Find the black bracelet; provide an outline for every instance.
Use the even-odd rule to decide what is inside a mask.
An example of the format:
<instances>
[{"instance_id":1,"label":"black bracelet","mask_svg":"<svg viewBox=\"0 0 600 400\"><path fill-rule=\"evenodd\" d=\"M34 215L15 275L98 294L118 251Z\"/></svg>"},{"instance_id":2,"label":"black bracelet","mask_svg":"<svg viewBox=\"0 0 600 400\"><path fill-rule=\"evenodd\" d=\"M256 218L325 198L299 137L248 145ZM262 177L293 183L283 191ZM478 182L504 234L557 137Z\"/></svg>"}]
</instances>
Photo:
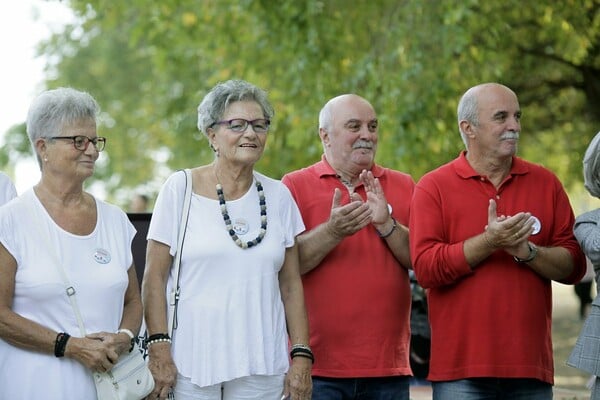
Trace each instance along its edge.
<instances>
[{"instance_id":1,"label":"black bracelet","mask_svg":"<svg viewBox=\"0 0 600 400\"><path fill-rule=\"evenodd\" d=\"M397 221L392 217L393 224L392 227L389 232L385 234L381 234L376 228L376 231L377 233L380 238L386 238L390 236L393 233L397 226Z\"/></svg>"},{"instance_id":2,"label":"black bracelet","mask_svg":"<svg viewBox=\"0 0 600 400\"><path fill-rule=\"evenodd\" d=\"M55 342L54 351L54 355L59 358L64 356L65 351L67 342L71 336L67 333L63 332L57 334Z\"/></svg>"},{"instance_id":3,"label":"black bracelet","mask_svg":"<svg viewBox=\"0 0 600 400\"><path fill-rule=\"evenodd\" d=\"M309 348L301 347L296 347L298 348L293 348L290 353L290 358L301 357L309 358L312 362L313 364L315 360L313 353Z\"/></svg>"}]
</instances>

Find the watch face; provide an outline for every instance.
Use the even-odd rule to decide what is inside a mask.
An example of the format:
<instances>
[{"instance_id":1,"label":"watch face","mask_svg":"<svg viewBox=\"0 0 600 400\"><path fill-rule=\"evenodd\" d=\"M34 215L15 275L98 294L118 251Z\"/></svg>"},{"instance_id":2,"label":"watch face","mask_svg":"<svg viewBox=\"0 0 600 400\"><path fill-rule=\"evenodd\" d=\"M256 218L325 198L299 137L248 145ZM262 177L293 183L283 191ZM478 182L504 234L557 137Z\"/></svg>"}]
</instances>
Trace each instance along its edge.
<instances>
[{"instance_id":1,"label":"watch face","mask_svg":"<svg viewBox=\"0 0 600 400\"><path fill-rule=\"evenodd\" d=\"M539 219L537 217L533 216L530 218L532 218L534 222L533 227L532 235L534 235L538 234L541 230L541 223Z\"/></svg>"}]
</instances>

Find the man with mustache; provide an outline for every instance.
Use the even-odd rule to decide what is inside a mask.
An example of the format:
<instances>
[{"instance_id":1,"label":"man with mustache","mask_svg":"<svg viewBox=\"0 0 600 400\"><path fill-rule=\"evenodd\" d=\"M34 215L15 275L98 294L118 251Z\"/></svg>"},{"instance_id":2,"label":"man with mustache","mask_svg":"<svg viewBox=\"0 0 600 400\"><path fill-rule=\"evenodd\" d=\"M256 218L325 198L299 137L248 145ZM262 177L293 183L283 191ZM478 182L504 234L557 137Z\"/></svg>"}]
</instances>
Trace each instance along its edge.
<instances>
[{"instance_id":1,"label":"man with mustache","mask_svg":"<svg viewBox=\"0 0 600 400\"><path fill-rule=\"evenodd\" d=\"M354 94L345 94L329 100L319 114L319 134L324 151L321 161L283 177L299 207L307 231L297 238L311 335L310 343L315 359L313 367L313 400L408 400L410 375L409 352L411 295L408 271L411 267L408 244L409 203L415 183L409 175L374 164L378 138L378 121L374 109L367 100Z\"/></svg>"},{"instance_id":2,"label":"man with mustache","mask_svg":"<svg viewBox=\"0 0 600 400\"><path fill-rule=\"evenodd\" d=\"M457 109L459 129L466 148L456 159L423 176L416 186L411 204L410 227L411 258L418 281L428 292L429 318L431 326L431 353L429 378L433 383L433 400L515 399L540 400L552 399L553 365L551 334L552 310L552 280L571 285L581 279L586 270L585 259L573 234L574 216L567 195L557 177L551 171L516 156L520 130L521 111L516 94L506 86L495 83L486 83L471 88L462 96Z\"/></svg>"}]
</instances>

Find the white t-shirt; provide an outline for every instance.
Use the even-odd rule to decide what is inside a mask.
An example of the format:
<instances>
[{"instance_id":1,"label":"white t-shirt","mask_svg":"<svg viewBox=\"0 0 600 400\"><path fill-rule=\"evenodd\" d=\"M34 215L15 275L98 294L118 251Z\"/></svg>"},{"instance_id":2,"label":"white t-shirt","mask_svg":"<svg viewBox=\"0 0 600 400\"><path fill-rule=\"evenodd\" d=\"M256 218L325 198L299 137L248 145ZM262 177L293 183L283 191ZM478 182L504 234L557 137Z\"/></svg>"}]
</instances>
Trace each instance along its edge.
<instances>
[{"instance_id":1,"label":"white t-shirt","mask_svg":"<svg viewBox=\"0 0 600 400\"><path fill-rule=\"evenodd\" d=\"M18 195L17 194L15 187L12 182L8 176L1 172L0 173L0 206L6 203Z\"/></svg>"},{"instance_id":2,"label":"white t-shirt","mask_svg":"<svg viewBox=\"0 0 600 400\"><path fill-rule=\"evenodd\" d=\"M183 246L180 276L181 293L177 312L178 326L173 335L172 353L179 373L191 379L192 383L202 387L249 375L278 375L286 373L289 366L286 323L279 285L278 274L283 264L286 248L293 246L296 237L304 228L300 213L287 188L279 181L255 172L255 178L262 182L267 208L267 232L261 243L249 249L241 249L232 240L225 226L218 201L192 193L189 218ZM182 211L185 185L185 174L177 171L166 181L157 198L147 237L170 246L172 255L176 252L178 228ZM254 184L239 200L227 201L227 208L232 221L240 226L239 238L249 242L257 237L260 227L259 197ZM169 293L174 273L172 268L167 291Z\"/></svg>"},{"instance_id":3,"label":"white t-shirt","mask_svg":"<svg viewBox=\"0 0 600 400\"><path fill-rule=\"evenodd\" d=\"M131 243L136 231L124 212L114 206L96 199L98 217L95 229L89 236L78 236L65 231L54 222L36 196L32 188L19 197L0 208L0 241L17 262L13 311L22 316L58 332L66 332L73 336L81 336L72 306L66 294L65 287L55 260L60 260L72 285L76 290L77 301L87 334L102 331L115 332L118 328L122 317L125 291L128 285L128 269L132 264ZM52 354L36 352L15 347L0 339L0 399L22 400L41 399L57 399L66 400L97 399L91 371L78 362L67 357L57 358Z\"/></svg>"}]
</instances>

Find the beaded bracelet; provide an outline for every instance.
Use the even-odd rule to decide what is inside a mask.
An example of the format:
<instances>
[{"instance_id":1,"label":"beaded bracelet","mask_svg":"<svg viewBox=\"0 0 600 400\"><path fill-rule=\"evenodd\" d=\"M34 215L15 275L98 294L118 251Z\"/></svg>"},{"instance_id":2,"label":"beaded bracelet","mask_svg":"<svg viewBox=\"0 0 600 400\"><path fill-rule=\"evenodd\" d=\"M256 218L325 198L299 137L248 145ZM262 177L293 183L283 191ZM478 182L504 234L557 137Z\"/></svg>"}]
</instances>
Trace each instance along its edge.
<instances>
[{"instance_id":1,"label":"beaded bracelet","mask_svg":"<svg viewBox=\"0 0 600 400\"><path fill-rule=\"evenodd\" d=\"M67 342L71 336L67 333L63 332L57 334L55 341L54 351L54 355L59 358L64 356L65 351Z\"/></svg>"},{"instance_id":2,"label":"beaded bracelet","mask_svg":"<svg viewBox=\"0 0 600 400\"><path fill-rule=\"evenodd\" d=\"M145 342L147 347L148 346L152 344L161 342L165 342L172 343L171 339L169 335L165 333L157 333L159 334L154 334L149 336L146 340Z\"/></svg>"},{"instance_id":3,"label":"beaded bracelet","mask_svg":"<svg viewBox=\"0 0 600 400\"><path fill-rule=\"evenodd\" d=\"M390 236L396 228L397 226L397 221L392 217L393 224L392 227L388 233L384 234L381 234L376 228L377 233L380 238L386 238Z\"/></svg>"},{"instance_id":4,"label":"beaded bracelet","mask_svg":"<svg viewBox=\"0 0 600 400\"><path fill-rule=\"evenodd\" d=\"M161 338L163 339L158 339L148 340L146 341L146 345L147 347L151 345L156 343L165 342L172 343L171 339L169 338Z\"/></svg>"}]
</instances>

